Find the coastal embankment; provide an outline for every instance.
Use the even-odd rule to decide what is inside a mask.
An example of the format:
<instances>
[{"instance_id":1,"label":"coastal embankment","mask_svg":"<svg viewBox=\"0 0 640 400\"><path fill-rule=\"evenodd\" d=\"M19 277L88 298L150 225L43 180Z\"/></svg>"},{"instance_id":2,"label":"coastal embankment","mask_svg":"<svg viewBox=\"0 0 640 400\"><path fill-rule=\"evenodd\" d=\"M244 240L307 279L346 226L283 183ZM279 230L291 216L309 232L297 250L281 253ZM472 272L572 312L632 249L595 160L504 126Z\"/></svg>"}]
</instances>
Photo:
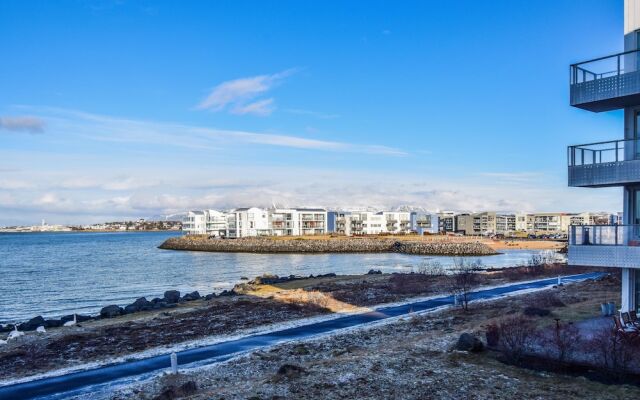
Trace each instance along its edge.
<instances>
[{"instance_id":1,"label":"coastal embankment","mask_svg":"<svg viewBox=\"0 0 640 400\"><path fill-rule=\"evenodd\" d=\"M297 238L289 240L282 240L275 238L257 238L219 239L196 235L169 238L159 246L162 249L213 252L260 253L386 253L391 252L418 255L465 256L481 256L498 254L494 249L484 243L471 241L467 242L404 240L381 238L325 238L319 239Z\"/></svg>"}]
</instances>

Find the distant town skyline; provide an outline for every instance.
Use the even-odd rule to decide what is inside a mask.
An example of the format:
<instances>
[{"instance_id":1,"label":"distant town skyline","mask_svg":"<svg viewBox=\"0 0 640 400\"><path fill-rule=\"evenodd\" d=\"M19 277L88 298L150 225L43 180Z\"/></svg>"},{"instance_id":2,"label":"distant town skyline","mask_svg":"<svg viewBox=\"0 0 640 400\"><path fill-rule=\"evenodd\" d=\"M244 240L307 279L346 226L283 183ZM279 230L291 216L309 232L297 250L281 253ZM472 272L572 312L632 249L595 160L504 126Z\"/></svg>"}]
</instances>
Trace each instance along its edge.
<instances>
[{"instance_id":1,"label":"distant town skyline","mask_svg":"<svg viewBox=\"0 0 640 400\"><path fill-rule=\"evenodd\" d=\"M89 223L176 213L189 209L230 208L239 205L321 206L333 209L363 207L390 209L404 205L434 210L559 211L621 211L620 189L566 188L566 145L617 139L623 126L621 111L592 116L568 106L568 64L621 50L622 1L567 0L535 2L371 2L366 4L277 2L260 4L199 2L187 7L174 3L101 1L81 2L0 3L0 42L4 55L0 68L0 226L37 224L43 218L53 224Z\"/></svg>"}]
</instances>

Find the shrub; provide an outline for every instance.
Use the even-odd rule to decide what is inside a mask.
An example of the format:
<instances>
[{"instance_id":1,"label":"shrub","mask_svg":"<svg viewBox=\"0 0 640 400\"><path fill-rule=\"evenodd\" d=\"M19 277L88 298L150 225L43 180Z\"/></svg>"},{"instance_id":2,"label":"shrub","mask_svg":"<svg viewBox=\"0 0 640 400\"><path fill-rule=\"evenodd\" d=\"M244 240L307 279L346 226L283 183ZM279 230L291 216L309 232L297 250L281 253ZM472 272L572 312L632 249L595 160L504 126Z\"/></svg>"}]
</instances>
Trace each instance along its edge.
<instances>
[{"instance_id":1,"label":"shrub","mask_svg":"<svg viewBox=\"0 0 640 400\"><path fill-rule=\"evenodd\" d=\"M420 274L434 277L439 276L443 276L446 274L446 270L440 262L436 261L429 261L418 267L418 273Z\"/></svg>"},{"instance_id":2,"label":"shrub","mask_svg":"<svg viewBox=\"0 0 640 400\"><path fill-rule=\"evenodd\" d=\"M538 307L531 306L527 307L523 310L523 315L531 317L535 316L539 317L543 317L547 316L551 314L551 311L548 309Z\"/></svg>"},{"instance_id":3,"label":"shrub","mask_svg":"<svg viewBox=\"0 0 640 400\"><path fill-rule=\"evenodd\" d=\"M492 323L487 326L485 334L486 339L488 348L489 347L496 348L499 344L499 340L500 336L498 324Z\"/></svg>"},{"instance_id":4,"label":"shrub","mask_svg":"<svg viewBox=\"0 0 640 400\"><path fill-rule=\"evenodd\" d=\"M633 361L640 357L640 343L617 332L608 327L604 327L595 334L588 344L589 349L596 355L599 366L605 369L614 377L622 380L629 371Z\"/></svg>"},{"instance_id":5,"label":"shrub","mask_svg":"<svg viewBox=\"0 0 640 400\"><path fill-rule=\"evenodd\" d=\"M480 279L477 272L481 269L481 265L480 261L472 262L466 262L463 258L459 258L454 260L454 266L449 277L451 291L454 296L459 296L461 300L461 304L465 311L468 310L469 295L472 290L480 284Z\"/></svg>"},{"instance_id":6,"label":"shrub","mask_svg":"<svg viewBox=\"0 0 640 400\"><path fill-rule=\"evenodd\" d=\"M498 341L498 348L501 350L508 361L514 363L520 363L523 357L528 351L530 347L534 333L534 325L530 319L521 315L505 317L499 321L497 325Z\"/></svg>"},{"instance_id":7,"label":"shrub","mask_svg":"<svg viewBox=\"0 0 640 400\"><path fill-rule=\"evenodd\" d=\"M548 350L549 357L555 357L559 362L563 363L571 358L572 354L582 346L582 337L578 328L571 323L562 323L558 320L556 320L556 324L549 336L545 336L543 342Z\"/></svg>"}]
</instances>

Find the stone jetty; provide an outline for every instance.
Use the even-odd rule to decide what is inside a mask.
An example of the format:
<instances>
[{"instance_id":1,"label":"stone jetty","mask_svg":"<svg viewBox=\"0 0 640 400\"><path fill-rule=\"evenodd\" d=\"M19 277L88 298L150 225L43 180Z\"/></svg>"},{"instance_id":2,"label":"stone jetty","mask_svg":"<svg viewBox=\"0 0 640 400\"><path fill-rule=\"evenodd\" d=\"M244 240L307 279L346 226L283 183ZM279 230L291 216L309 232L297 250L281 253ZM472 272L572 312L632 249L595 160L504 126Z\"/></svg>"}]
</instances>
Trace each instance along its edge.
<instances>
[{"instance_id":1,"label":"stone jetty","mask_svg":"<svg viewBox=\"0 0 640 400\"><path fill-rule=\"evenodd\" d=\"M495 250L481 242L463 242L402 240L379 238L345 238L323 239L289 238L285 239L257 238L223 239L192 235L170 238L158 247L162 249L213 252L276 253L387 253L392 252L419 255L468 256L480 256L497 254Z\"/></svg>"}]
</instances>

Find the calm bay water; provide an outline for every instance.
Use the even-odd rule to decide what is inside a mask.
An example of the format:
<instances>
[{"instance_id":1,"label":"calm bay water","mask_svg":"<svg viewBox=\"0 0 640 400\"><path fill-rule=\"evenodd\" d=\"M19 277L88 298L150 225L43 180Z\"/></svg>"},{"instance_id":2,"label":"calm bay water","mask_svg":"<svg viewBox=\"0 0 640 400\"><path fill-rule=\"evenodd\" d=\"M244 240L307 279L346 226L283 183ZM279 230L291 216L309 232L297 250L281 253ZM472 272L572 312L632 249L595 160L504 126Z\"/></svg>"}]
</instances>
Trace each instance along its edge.
<instances>
[{"instance_id":1,"label":"calm bay water","mask_svg":"<svg viewBox=\"0 0 640 400\"><path fill-rule=\"evenodd\" d=\"M52 317L75 313L97 313L101 307L111 304L126 305L140 296L161 297L165 290L176 289L184 293L196 290L203 294L229 289L244 276L251 278L267 273L282 275L304 275L334 272L338 274L364 273L373 268L388 272L409 272L434 259L446 266L453 263L452 257L418 256L395 254L329 254L307 255L285 254L248 254L185 252L156 249L165 239L179 233L161 232L142 232L138 233L44 233L0 234L0 323L25 320L37 315ZM509 250L503 254L479 258L484 266L512 266L524 263L539 251Z\"/></svg>"}]
</instances>

